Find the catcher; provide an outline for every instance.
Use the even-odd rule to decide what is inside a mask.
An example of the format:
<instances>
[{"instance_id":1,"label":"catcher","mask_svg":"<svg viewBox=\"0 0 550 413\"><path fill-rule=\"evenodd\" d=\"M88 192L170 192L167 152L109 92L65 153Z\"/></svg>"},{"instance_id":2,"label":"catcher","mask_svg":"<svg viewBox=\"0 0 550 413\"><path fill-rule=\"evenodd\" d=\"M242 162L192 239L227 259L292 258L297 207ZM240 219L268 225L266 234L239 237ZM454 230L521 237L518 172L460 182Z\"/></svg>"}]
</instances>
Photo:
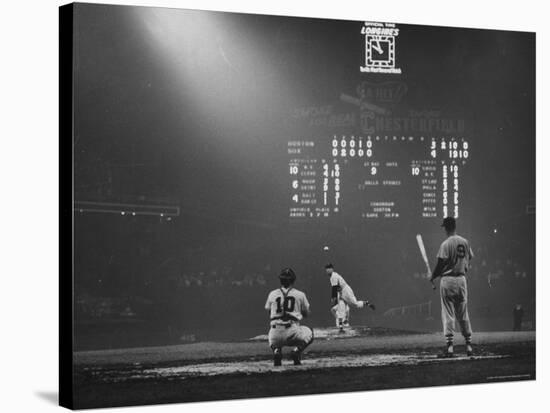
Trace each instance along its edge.
<instances>
[{"instance_id":1,"label":"catcher","mask_svg":"<svg viewBox=\"0 0 550 413\"><path fill-rule=\"evenodd\" d=\"M284 268L279 275L281 287L270 292L265 305L265 309L270 312L270 329L268 335L269 344L273 352L274 366L281 366L282 362L282 348L285 346L294 346L291 355L294 365L300 365L303 351L307 347L313 342L313 330L308 327L300 325L301 320L309 315L310 309L309 303L305 294L293 287L297 276L291 268Z\"/></svg>"}]
</instances>

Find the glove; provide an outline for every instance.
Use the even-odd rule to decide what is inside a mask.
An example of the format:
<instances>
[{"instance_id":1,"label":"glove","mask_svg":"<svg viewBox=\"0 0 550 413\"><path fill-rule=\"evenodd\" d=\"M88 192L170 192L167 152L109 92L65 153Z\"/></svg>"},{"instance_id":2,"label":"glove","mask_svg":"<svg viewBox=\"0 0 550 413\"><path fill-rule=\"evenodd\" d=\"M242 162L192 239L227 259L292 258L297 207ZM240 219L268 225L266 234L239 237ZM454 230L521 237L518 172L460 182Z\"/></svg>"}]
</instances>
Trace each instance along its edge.
<instances>
[{"instance_id":1,"label":"glove","mask_svg":"<svg viewBox=\"0 0 550 413\"><path fill-rule=\"evenodd\" d=\"M376 306L372 303L367 303L367 306L373 310L373 312L376 308Z\"/></svg>"}]
</instances>

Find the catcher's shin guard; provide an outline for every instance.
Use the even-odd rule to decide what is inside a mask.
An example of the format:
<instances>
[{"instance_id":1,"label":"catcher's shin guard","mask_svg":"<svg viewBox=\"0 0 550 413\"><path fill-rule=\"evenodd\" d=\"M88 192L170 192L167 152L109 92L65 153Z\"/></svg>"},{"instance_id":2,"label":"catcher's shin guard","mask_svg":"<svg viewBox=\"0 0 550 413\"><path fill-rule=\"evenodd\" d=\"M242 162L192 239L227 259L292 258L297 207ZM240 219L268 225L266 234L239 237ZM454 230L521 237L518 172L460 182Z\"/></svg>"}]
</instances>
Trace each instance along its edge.
<instances>
[{"instance_id":1,"label":"catcher's shin guard","mask_svg":"<svg viewBox=\"0 0 550 413\"><path fill-rule=\"evenodd\" d=\"M273 358L274 366L281 366L282 364L282 352L280 348L277 348L273 349Z\"/></svg>"},{"instance_id":2,"label":"catcher's shin guard","mask_svg":"<svg viewBox=\"0 0 550 413\"><path fill-rule=\"evenodd\" d=\"M291 356L294 365L301 365L301 352L299 348L297 347L291 352Z\"/></svg>"}]
</instances>

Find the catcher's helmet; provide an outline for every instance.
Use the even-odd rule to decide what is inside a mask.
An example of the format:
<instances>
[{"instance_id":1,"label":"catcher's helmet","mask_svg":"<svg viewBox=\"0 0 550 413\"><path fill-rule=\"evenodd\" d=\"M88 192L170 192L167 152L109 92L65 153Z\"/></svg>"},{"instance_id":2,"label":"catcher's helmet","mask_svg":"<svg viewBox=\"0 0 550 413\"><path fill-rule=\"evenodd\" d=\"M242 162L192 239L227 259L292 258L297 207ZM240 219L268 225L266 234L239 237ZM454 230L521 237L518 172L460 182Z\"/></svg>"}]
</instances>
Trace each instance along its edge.
<instances>
[{"instance_id":1,"label":"catcher's helmet","mask_svg":"<svg viewBox=\"0 0 550 413\"><path fill-rule=\"evenodd\" d=\"M294 272L291 268L285 268L280 272L279 276L279 280L280 279L282 283L286 283L291 284L295 282L296 278L296 276Z\"/></svg>"}]
</instances>

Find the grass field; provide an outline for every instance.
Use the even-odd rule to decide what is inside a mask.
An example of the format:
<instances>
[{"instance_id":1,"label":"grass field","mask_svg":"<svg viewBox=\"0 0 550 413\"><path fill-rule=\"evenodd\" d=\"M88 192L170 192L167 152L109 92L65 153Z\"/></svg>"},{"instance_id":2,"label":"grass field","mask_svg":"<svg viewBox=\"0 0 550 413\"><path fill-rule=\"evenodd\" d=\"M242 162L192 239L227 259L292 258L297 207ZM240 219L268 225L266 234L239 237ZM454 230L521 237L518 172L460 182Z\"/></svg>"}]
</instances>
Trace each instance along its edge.
<instances>
[{"instance_id":1,"label":"grass field","mask_svg":"<svg viewBox=\"0 0 550 413\"><path fill-rule=\"evenodd\" d=\"M357 328L341 336L331 329L316 330L317 338L305 355L302 366L293 366L290 361L284 361L282 367L272 367L270 351L262 335L246 341L225 343L207 342L170 346L79 352L75 354L75 408L82 408L229 399L399 388L535 379L535 332L505 332L475 333L475 357L465 357L461 340L457 338L453 359L440 359L442 338L440 334L410 334L373 329Z\"/></svg>"}]
</instances>

